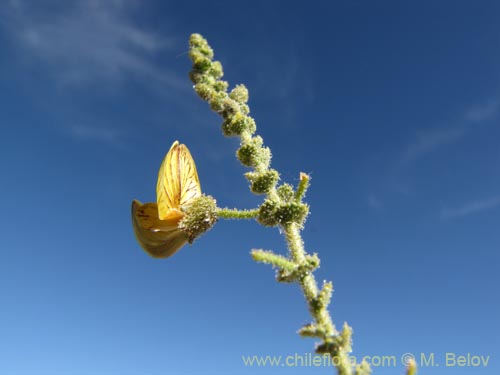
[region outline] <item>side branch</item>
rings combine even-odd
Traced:
[[[216,216],[220,218],[227,219],[253,219],[257,217],[259,213],[259,209],[243,210],[224,208],[220,208],[216,210]]]

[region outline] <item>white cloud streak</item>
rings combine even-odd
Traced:
[[[69,111],[77,112],[70,117],[81,117],[78,108],[79,103],[71,101],[72,89],[84,87],[89,88],[97,95],[106,91],[114,92],[121,89],[126,81],[142,84],[145,89],[163,97],[181,98],[183,93],[190,93],[191,87],[185,76],[177,73],[162,62],[162,57],[174,59],[179,51],[174,38],[162,36],[139,27],[133,18],[135,6],[141,4],[134,0],[75,0],[68,2],[32,2],[24,0],[6,0],[0,3],[0,31],[12,43],[4,49],[9,55],[9,63],[21,70],[27,66],[36,66],[38,72],[49,77],[54,84],[55,92],[47,88],[47,95],[64,96],[62,101],[70,106]],[[84,120],[75,124],[74,120],[62,121],[61,131],[75,140],[96,142],[114,146],[121,146],[126,138],[123,129],[107,124],[103,127],[97,125],[103,122],[100,118],[87,113]]]
[[[490,100],[483,104],[472,108],[467,111],[464,116],[465,120],[469,122],[476,123],[487,121],[496,116],[500,109],[500,99],[496,98],[491,100]]]
[[[446,144],[455,142],[462,138],[466,131],[465,127],[458,127],[460,128],[444,129],[440,129],[428,131],[419,135],[416,141],[408,146],[404,151],[402,161],[405,162],[409,162],[420,158]]]
[[[445,145],[460,141],[467,133],[473,130],[473,125],[484,123],[496,117],[500,110],[500,99],[494,98],[480,105],[475,106],[466,111],[460,119],[455,127],[447,128],[440,128],[426,131],[417,135],[416,140],[404,149],[401,162],[406,163],[416,160],[436,150]]]
[[[96,127],[85,125],[74,125],[67,126],[67,130],[70,136],[76,140],[81,141],[93,141],[103,143],[114,146],[118,146],[122,145],[122,133],[115,129],[106,128],[100,127]]]
[[[16,0],[4,5],[2,26],[16,43],[25,52],[24,56],[45,64],[54,74],[60,82],[66,84],[101,83],[133,76],[165,85],[176,89],[187,88],[185,82],[154,63],[154,59],[160,52],[173,49],[174,44],[172,39],[161,37],[140,29],[129,20],[126,10],[131,6],[130,1],[75,1],[51,11]]]
[[[484,211],[500,207],[500,195],[492,198],[470,202],[459,207],[454,208],[450,209],[446,209],[442,210],[441,215],[442,219],[450,219],[463,217],[478,213]]]

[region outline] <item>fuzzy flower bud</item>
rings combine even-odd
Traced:
[[[250,172],[245,174],[246,178],[251,182],[251,191],[256,194],[267,194],[270,190],[274,188],[277,183],[279,179],[279,175],[277,171],[273,169],[270,169],[262,173]]]
[[[196,50],[203,54],[205,56],[210,59],[212,59],[214,55],[212,48],[208,45],[208,42],[199,34],[195,33],[193,34],[192,34],[189,40],[190,49],[191,51]]]
[[[258,222],[263,225],[271,227],[280,224],[276,218],[276,210],[278,206],[278,203],[272,200],[266,199],[259,209],[259,214],[257,218]]]
[[[220,79],[223,75],[223,71],[222,64],[218,61],[213,61],[215,62],[211,62],[210,70],[208,72],[209,75],[216,79]],[[197,63],[195,62],[194,62],[195,64]]]
[[[290,184],[286,183],[283,184],[277,188],[277,193],[281,200],[285,202],[290,202],[293,198],[295,193],[294,192],[293,188]]]
[[[271,157],[271,153],[269,148],[262,148],[263,141],[260,135],[252,138],[250,142],[240,147],[237,152],[237,157],[243,165],[254,168],[258,166],[263,169],[267,168],[270,162]]]
[[[206,101],[210,100],[213,90],[211,86],[207,84],[203,83],[199,83],[194,86],[194,88],[195,90],[200,97],[201,98]]]
[[[183,208],[184,215],[178,225],[179,228],[188,235],[188,240],[190,244],[199,236],[211,228],[217,222],[216,212],[217,208],[215,199],[211,196],[203,195],[194,199],[187,205]]]
[[[255,122],[252,117],[247,116],[242,113],[237,113],[232,117],[225,120],[222,125],[222,130],[225,136],[240,136],[245,130],[251,133],[255,132],[256,126]]]
[[[245,86],[241,84],[242,85],[238,85],[230,92],[229,96],[234,100],[235,100],[241,104],[247,103],[249,98],[249,95],[248,90]]]
[[[309,208],[307,204],[294,202],[289,202],[291,203],[284,204],[276,210],[276,215],[280,223],[281,224],[296,223],[302,225],[309,212]]]

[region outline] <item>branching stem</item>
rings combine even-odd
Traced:
[[[279,173],[270,167],[271,157],[271,150],[263,145],[263,138],[255,134],[256,126],[254,119],[248,115],[250,110],[247,104],[248,98],[248,91],[244,85],[237,85],[228,93],[228,83],[222,80],[223,72],[221,63],[213,60],[213,50],[201,35],[193,34],[190,39],[190,55],[193,65],[190,77],[199,96],[210,104],[211,109],[221,115],[224,121],[222,125],[223,134],[228,137],[239,137],[240,147],[236,154],[239,161],[245,166],[252,169],[244,175],[250,183],[250,190],[255,194],[265,196],[264,201],[258,209],[250,210],[218,209],[217,216],[221,218],[234,219],[256,219],[262,225],[272,227],[281,226],[289,252],[289,258],[267,250],[252,250],[251,254],[254,260],[271,265],[277,269],[277,278],[278,282],[297,282],[301,287],[309,307],[313,322],[301,328],[298,333],[305,337],[315,337],[321,340],[316,349],[317,353],[330,355],[340,375],[367,375],[371,373],[370,366],[365,362],[358,364],[352,363],[350,358],[352,329],[345,323],[342,331],[338,332],[333,323],[328,308],[333,290],[332,282],[324,282],[320,289],[312,272],[321,264],[317,254],[310,255],[306,251],[300,234],[310,207],[302,201],[310,182],[310,177],[304,173],[300,173],[300,180],[296,189],[286,183],[278,186]]]

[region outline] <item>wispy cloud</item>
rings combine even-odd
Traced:
[[[460,141],[466,134],[474,129],[474,125],[481,124],[495,117],[500,111],[500,98],[493,98],[479,105],[474,106],[469,109],[455,122],[456,124],[454,127],[440,128],[428,130],[416,135],[416,139],[404,149],[401,159],[401,163],[407,163],[418,159],[446,145]]]
[[[90,141],[121,147],[126,141],[126,122],[104,120],[105,110],[89,111],[88,99],[97,98],[96,102],[101,103],[101,93],[105,92],[107,103],[127,103],[119,100],[132,101],[136,98],[124,91],[126,98],[108,96],[109,92],[120,92],[127,82],[141,85],[154,96],[172,99],[179,106],[183,105],[184,94],[190,93],[191,87],[184,74],[180,75],[167,61],[174,61],[180,51],[176,39],[139,27],[135,11],[140,4],[138,0],[76,0],[65,2],[33,2],[25,0],[6,0],[0,3],[0,32],[7,43],[2,48],[8,55],[9,68],[23,77],[27,67],[36,67],[36,73],[42,75],[43,90],[38,90],[37,82],[32,83],[35,100],[54,112],[60,131],[76,141]],[[64,107],[63,111],[52,106],[52,102]],[[53,86],[44,86],[49,81]]]
[[[473,214],[488,210],[493,209],[500,206],[500,196],[496,196],[488,199],[480,200],[467,203],[459,207],[448,209],[443,209],[440,216],[444,219],[448,219],[464,217]]]
[[[81,141],[91,141],[103,143],[114,146],[121,146],[123,142],[123,134],[119,131],[115,129],[105,128],[101,127],[97,127],[86,125],[74,125],[67,126],[66,130],[70,136],[76,140]]]
[[[489,120],[497,115],[500,110],[500,98],[494,98],[480,105],[471,108],[465,113],[464,118],[466,121],[474,123],[483,122]]]
[[[170,50],[174,47],[173,39],[162,37],[138,28],[127,15],[133,4],[131,1],[110,1],[84,0],[62,3],[55,9],[47,9],[19,0],[4,3],[2,11],[3,20],[0,24],[20,47],[25,51],[24,57],[43,64],[52,71],[61,83],[85,83],[94,82],[101,83],[114,79],[123,79],[128,76],[137,76],[178,89],[186,87],[185,82],[157,65],[154,58],[163,51]]]
[[[380,209],[383,207],[383,203],[378,197],[373,194],[368,194],[366,197],[366,202],[368,205],[370,207],[374,209]]]
[[[442,147],[462,140],[466,134],[475,129],[475,125],[480,125],[496,117],[500,112],[500,98],[494,97],[480,104],[471,107],[460,117],[455,122],[454,127],[440,128],[427,130],[417,135],[415,140],[404,149],[401,158],[401,163],[404,164],[418,159]]]
[[[462,141],[472,133],[492,124],[496,121],[500,114],[500,95],[493,95],[488,99],[471,106],[463,112],[458,114],[454,120],[450,120],[448,125],[418,130],[413,139],[404,147],[399,152],[394,168],[389,168],[389,175],[385,177],[385,181],[375,200],[370,193],[366,201],[370,207],[375,208],[385,204],[384,196],[390,191],[403,195],[413,194],[411,183],[407,186],[401,185],[401,178],[411,164],[440,150]],[[500,204],[494,199],[478,202],[474,202],[459,208],[442,210],[441,214],[442,218],[448,218],[468,215],[468,214],[493,207]],[[403,189],[397,189],[399,185]]]
[[[458,127],[459,128],[429,130],[418,135],[416,140],[405,149],[403,153],[402,162],[409,162],[417,159],[433,151],[446,144],[452,143],[462,138],[466,131],[466,127]]]

